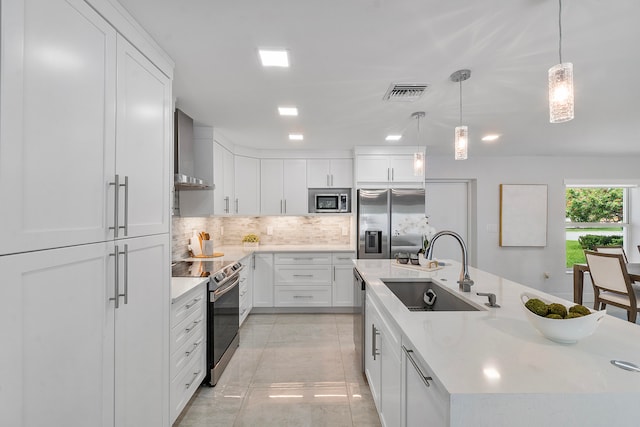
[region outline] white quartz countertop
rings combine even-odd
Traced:
[[[197,286],[208,281],[210,279],[207,277],[198,277],[194,278],[190,277],[171,277],[171,304],[175,303],[179,298]]]
[[[580,393],[594,394],[611,393],[632,393],[636,402],[640,401],[640,373],[625,371],[610,364],[611,359],[623,360],[640,365],[640,326],[606,315],[593,335],[573,344],[559,344],[546,339],[527,321],[520,299],[520,293],[527,291],[569,306],[573,303],[482,271],[470,267],[470,274],[475,283],[470,294],[459,291],[457,282],[460,272],[460,264],[454,262],[440,270],[429,272],[398,268],[393,260],[355,260],[354,264],[367,283],[367,298],[373,296],[376,303],[396,324],[403,334],[403,340],[408,341],[428,365],[429,369],[450,394],[552,394],[556,395]],[[382,282],[386,278],[427,278],[485,309],[477,312],[410,312]],[[476,296],[476,292],[490,292],[496,294],[500,308],[486,308],[487,297]]]
[[[254,253],[267,253],[290,252],[355,252],[356,248],[350,245],[260,245],[257,247],[245,248],[241,245],[235,246],[228,245],[224,246],[215,246],[215,252],[222,252],[224,257],[212,258],[207,259],[238,261]],[[192,261],[207,260],[202,258],[187,258],[186,260]]]

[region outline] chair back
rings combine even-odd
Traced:
[[[597,287],[605,290],[628,295],[633,293],[630,280],[622,254],[614,254],[590,251],[585,251],[587,262],[593,285]]]
[[[598,252],[612,254],[621,254],[625,263],[628,263],[627,257],[623,247],[621,246],[596,246],[595,249]]]

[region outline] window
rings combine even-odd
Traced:
[[[571,186],[567,185],[566,191],[566,268],[571,268],[574,263],[585,263],[584,249],[591,249],[595,246],[622,246],[628,254],[627,240],[629,221],[629,191],[628,187],[612,186]]]

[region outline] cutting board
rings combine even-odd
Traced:
[[[211,256],[203,255],[193,255],[193,258],[215,258],[224,256],[224,253],[222,252],[213,252],[215,253]]]

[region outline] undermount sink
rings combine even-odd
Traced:
[[[431,281],[425,280],[417,281],[413,280],[391,279],[381,279],[390,291],[394,293],[407,308],[411,311],[480,311],[481,309],[467,302],[451,293],[450,291],[438,285]],[[430,305],[424,302],[425,293],[427,293],[427,298],[432,300],[434,294],[436,295],[434,304]]]

